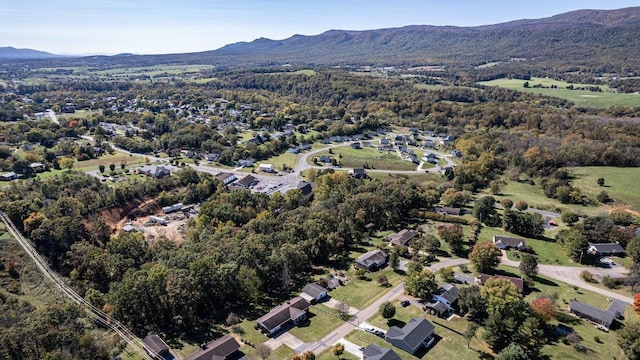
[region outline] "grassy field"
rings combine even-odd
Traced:
[[[344,323],[344,321],[340,319],[336,311],[323,305],[313,305],[309,311],[309,321],[305,324],[295,327],[288,332],[305,342],[312,342],[320,340],[336,328]]]
[[[608,213],[609,209],[604,205],[597,205],[587,206],[571,204],[563,204],[557,200],[546,197],[542,189],[536,185],[531,185],[527,183],[514,181],[510,181],[502,190],[501,195],[492,195],[498,202],[505,198],[509,198],[515,203],[522,200],[528,203],[530,207],[544,209],[570,209],[579,214],[590,215],[596,215]],[[488,191],[486,194],[489,195]]]
[[[351,266],[345,273],[352,279],[344,286],[339,287],[330,293],[331,297],[339,301],[343,301],[350,306],[359,309],[363,309],[385,293],[387,291],[401,282],[404,277],[389,268],[375,272],[365,274],[366,279],[358,279],[353,268]],[[386,287],[381,287],[377,282],[378,275],[385,275],[392,286]]]
[[[616,202],[616,205],[627,205],[636,211],[640,211],[640,180],[640,168],[597,167],[575,167],[569,168],[575,177],[573,184],[579,188],[586,194],[594,197],[602,191],[606,191]],[[597,178],[605,178],[605,186],[601,187],[597,185]]]
[[[352,168],[361,168],[367,165],[369,169],[386,170],[416,170],[416,165],[408,161],[401,159],[397,154],[393,152],[389,154],[380,152],[374,148],[353,149],[347,146],[332,149],[333,155],[326,151],[321,152],[314,155],[316,157],[327,155],[334,157],[340,162],[343,167]],[[343,155],[340,160],[339,155]]]
[[[570,84],[563,81],[559,81],[551,79],[533,78],[529,81],[530,87],[525,89],[523,85],[527,80],[515,79],[499,79],[483,82],[477,84],[488,86],[495,86],[507,88],[520,91],[540,94],[568,100],[576,104],[577,106],[586,107],[607,108],[611,106],[624,106],[635,107],[640,106],[640,95],[632,94],[624,94],[614,92],[605,85],[599,85],[603,92],[595,92],[583,90],[569,90],[565,88]],[[544,88],[532,88],[537,84],[548,87],[556,85],[558,89]],[[595,85],[581,84],[573,84],[574,87],[590,87]]]
[[[289,168],[294,168],[298,163],[300,155],[291,153],[289,151],[285,151],[285,152],[281,154],[258,162],[254,165],[257,169],[260,164],[271,164],[276,169],[282,171],[285,164]]]

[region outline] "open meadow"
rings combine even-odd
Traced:
[[[599,92],[584,90],[570,90],[565,87],[572,85],[566,82],[552,79],[537,78],[533,78],[529,80],[517,79],[503,79],[490,80],[477,83],[484,86],[496,86],[526,92],[534,93],[564,99],[572,102],[581,107],[607,108],[613,106],[622,106],[635,107],[640,106],[640,95],[617,93],[605,85],[576,84],[572,84],[575,87],[589,87],[598,86],[603,91]],[[529,82],[529,88],[524,87],[525,82]],[[536,84],[544,87],[534,88]],[[549,88],[553,85],[558,88]]]

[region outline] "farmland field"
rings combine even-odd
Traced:
[[[532,78],[529,82],[529,88],[524,88],[523,85],[528,80],[516,79],[499,79],[477,83],[480,85],[489,86],[496,86],[526,92],[535,93],[567,100],[572,102],[581,107],[586,107],[607,108],[611,106],[624,106],[635,107],[640,106],[640,95],[616,93],[606,85],[572,84],[575,87],[583,87],[599,86],[603,92],[595,92],[584,90],[569,90],[565,87],[571,85],[567,82],[550,79],[536,78]],[[558,87],[557,89],[547,88],[532,88],[538,84],[547,87],[554,85]]]

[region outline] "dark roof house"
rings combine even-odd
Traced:
[[[573,300],[571,303],[569,308],[570,312],[580,317],[592,322],[603,326],[608,329],[610,328],[613,323],[615,319],[615,315],[611,313],[576,300]]]
[[[306,313],[310,305],[303,297],[296,297],[285,303],[278,306],[257,320],[257,325],[269,334],[273,334],[282,329],[290,325],[297,325],[306,319]]]
[[[157,359],[164,359],[164,357],[170,354],[170,349],[168,345],[156,334],[152,334],[145,337],[142,341],[142,346],[145,350],[152,358]]]
[[[392,350],[388,348],[384,348],[379,346],[375,344],[370,344],[362,350],[363,355],[363,360],[401,360],[401,358]]]
[[[494,235],[493,238],[493,243],[501,249],[506,249],[513,248],[521,250],[526,248],[526,240],[522,239],[514,238],[506,236]]]
[[[364,268],[369,271],[376,270],[384,267],[387,261],[388,255],[383,251],[379,249],[375,249],[363,254],[356,259],[356,264]]]
[[[241,186],[245,188],[249,188],[249,187],[253,186],[258,183],[258,179],[251,175],[248,175],[244,177],[237,182],[237,185]]]
[[[349,171],[349,172],[351,176],[356,178],[361,179],[366,177],[366,173],[365,169],[361,168],[355,168]]]
[[[234,338],[228,335],[222,337],[209,343],[201,349],[185,358],[184,360],[227,360],[244,358],[244,355],[239,350],[240,346]]]
[[[386,341],[412,354],[414,354],[423,346],[428,342],[433,335],[435,328],[429,321],[423,318],[413,318],[402,328],[394,326],[390,327],[385,336]]]
[[[607,256],[612,255],[622,254],[625,252],[623,247],[619,244],[615,243],[589,243],[589,247],[588,251],[595,255]]]
[[[310,199],[313,195],[314,184],[309,182],[304,181],[300,181],[297,185],[297,189],[301,191],[302,195],[306,197],[304,198]]]
[[[387,238],[391,245],[398,246],[408,246],[410,240],[420,235],[420,232],[413,230],[404,229],[397,233],[389,235]]]

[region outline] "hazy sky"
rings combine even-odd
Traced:
[[[639,5],[637,0],[379,0],[326,0],[310,1],[278,0],[182,0],[178,1],[158,0],[0,0],[0,46],[11,46],[19,48],[31,48],[55,53],[96,54],[135,53],[139,54],[172,53],[212,50],[233,42],[253,40],[260,37],[283,39],[295,34],[314,35],[332,29],[360,30],[415,25],[445,25],[468,26],[492,24],[526,18],[539,18],[579,9],[613,9]]]

